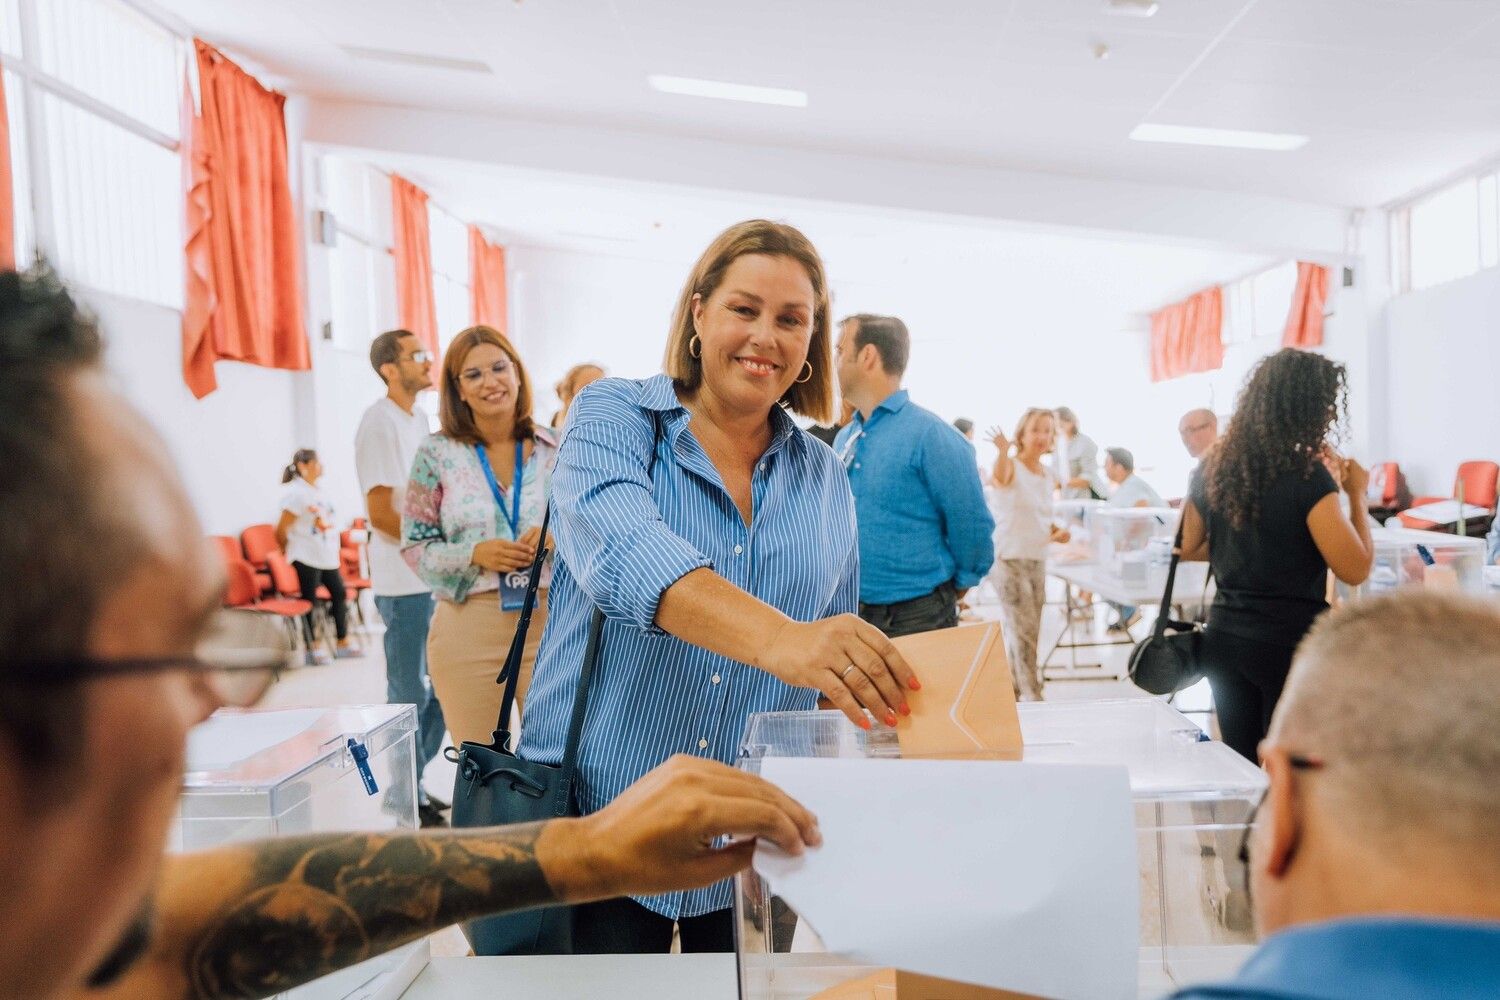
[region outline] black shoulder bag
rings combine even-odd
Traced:
[[[1153,695],[1171,695],[1197,682],[1204,676],[1199,662],[1203,626],[1195,622],[1184,622],[1171,619],[1173,591],[1183,537],[1183,519],[1179,520],[1163,596],[1151,634],[1132,648],[1128,664],[1128,675],[1136,685]]]
[[[512,734],[507,727],[517,688],[523,651],[541,575],[551,506],[544,516],[537,555],[532,565],[518,625],[504,668],[496,680],[506,685],[491,745],[465,741],[457,751],[447,751],[457,766],[451,823],[454,828],[488,827],[579,815],[573,793],[581,735],[593,673],[598,658],[605,617],[596,607],[592,619],[561,765],[557,766],[521,760],[511,750]],[[464,925],[467,936],[477,956],[572,953],[572,906],[553,906],[476,920]]]

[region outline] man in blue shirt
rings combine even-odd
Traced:
[[[911,349],[906,325],[894,316],[856,315],[842,321],[834,358],[842,394],[856,411],[833,445],[847,468],[856,506],[859,534],[861,617],[893,637],[957,625],[959,598],[985,576],[993,562],[993,520],[984,500],[973,447],[947,421],[911,402],[901,384]]]
[[[1320,619],[1300,646],[1261,753],[1270,786],[1245,844],[1253,909],[1264,942],[1231,982],[1187,989],[1177,1000],[1476,1000],[1500,995],[1500,725],[1500,604],[1433,591],[1406,591],[1350,603]]]

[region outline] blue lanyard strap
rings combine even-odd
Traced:
[[[502,492],[483,446],[478,444],[474,446],[481,467],[498,508],[510,528],[513,541],[520,538],[521,497],[524,480],[523,442],[518,439],[515,444],[515,454],[511,490],[511,511],[507,512]]]

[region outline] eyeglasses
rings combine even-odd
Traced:
[[[1247,897],[1250,891],[1250,841],[1257,819],[1269,793],[1268,788],[1260,797],[1250,811],[1246,819],[1245,828],[1237,855],[1243,872]],[[1288,764],[1295,770],[1307,771],[1318,770],[1325,766],[1323,761],[1309,756],[1295,754],[1288,757]]]
[[[460,380],[466,385],[475,386],[482,382],[486,374],[491,374],[498,378],[503,378],[505,374],[512,366],[509,361],[503,360],[494,363],[487,369],[472,368],[463,370],[459,375]]]
[[[407,360],[419,364],[427,363],[433,360],[433,356],[430,352],[423,350],[418,350],[407,355]]]
[[[192,655],[103,659],[82,657],[45,661],[25,661],[0,665],[0,680],[48,686],[73,683],[99,678],[181,670],[197,672],[221,705],[243,708],[256,704],[285,669],[294,663],[294,649],[279,616],[243,609],[223,609],[214,615]]]

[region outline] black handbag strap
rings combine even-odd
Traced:
[[[575,698],[567,734],[559,784],[555,794],[554,807],[556,815],[562,816],[567,813],[571,800],[583,727],[586,715],[588,695],[602,642],[602,638],[606,617],[602,610],[595,607],[592,615],[578,689]]]
[[[512,733],[507,728],[518,687],[520,668],[546,554],[547,533],[550,521],[550,501],[545,510],[536,554],[530,572],[517,627],[505,662],[496,680],[496,684],[505,683],[505,688],[493,737],[493,745],[508,750]]]
[[[1186,503],[1192,502],[1184,499],[1184,505],[1175,536],[1165,587],[1157,618],[1153,626],[1152,635],[1158,637],[1165,635],[1170,619],[1175,578],[1179,563],[1185,523]]]

